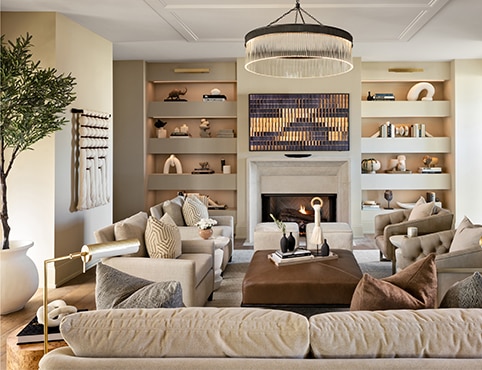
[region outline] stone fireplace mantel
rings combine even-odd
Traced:
[[[290,193],[307,194],[323,193],[328,194],[337,194],[337,221],[349,223],[350,196],[349,159],[329,158],[316,155],[304,158],[270,157],[252,157],[247,159],[247,196],[248,234],[247,243],[252,245],[254,237],[253,233],[255,227],[261,220],[262,216],[261,207],[261,194],[286,194]]]

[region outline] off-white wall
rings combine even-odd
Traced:
[[[466,215],[474,223],[482,224],[482,198],[480,194],[482,186],[482,60],[457,60],[452,63],[452,71],[455,100],[454,108],[455,152],[455,182],[454,186],[455,196],[455,212],[456,218],[455,223],[456,227]]]
[[[29,239],[34,241],[35,245],[28,253],[37,265],[42,285],[43,260],[68,254],[79,250],[83,244],[92,242],[94,230],[112,222],[112,203],[88,211],[76,212],[72,210],[72,193],[74,186],[72,182],[72,126],[69,121],[62,130],[36,144],[33,151],[27,151],[20,156],[8,180],[8,194],[11,231],[11,239]],[[35,60],[40,60],[43,66],[55,67],[61,73],[71,73],[76,79],[75,91],[78,96],[72,107],[112,112],[112,47],[111,43],[74,23],[64,16],[53,13],[8,13],[2,12],[1,28],[7,39],[13,39],[28,32],[33,36],[32,42],[34,46],[32,52]],[[49,280],[59,285],[82,271],[80,261],[68,261],[58,264],[56,271],[49,272]],[[112,154],[109,153],[110,183],[112,189]],[[71,121],[70,106],[66,111],[65,117]]]
[[[237,62],[237,90],[238,94],[237,107],[238,124],[237,137],[237,180],[237,224],[236,237],[245,238],[247,234],[247,184],[246,160],[249,156],[264,157],[275,157],[284,158],[284,152],[249,152],[249,127],[248,94],[254,93],[350,93],[350,152],[318,152],[317,154],[327,158],[339,159],[341,158],[350,160],[350,181],[351,185],[350,214],[350,223],[356,235],[361,235],[361,216],[360,212],[361,196],[360,188],[361,184],[360,166],[361,158],[361,114],[361,62],[359,58],[354,58],[354,69],[349,73],[339,76],[315,79],[288,79],[264,77],[247,72],[244,68],[244,59],[240,58]]]

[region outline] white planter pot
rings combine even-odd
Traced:
[[[0,314],[3,315],[20,310],[24,307],[27,302],[35,293],[38,288],[39,280],[38,271],[33,261],[27,255],[27,250],[33,246],[33,241],[20,240],[16,241],[10,241],[10,249],[4,250],[0,250],[0,288],[1,292],[0,309]]]

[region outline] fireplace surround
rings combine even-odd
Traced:
[[[281,156],[252,157],[247,159],[247,212],[248,232],[247,243],[253,244],[254,227],[263,220],[262,215],[262,194],[329,194],[336,195],[336,221],[349,223],[350,192],[349,167],[349,159],[328,159],[319,154],[304,158],[289,158]]]

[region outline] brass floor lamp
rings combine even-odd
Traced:
[[[83,263],[83,274],[85,271],[86,263],[95,258],[97,259],[116,256],[138,252],[140,244],[139,240],[135,239],[126,239],[128,240],[115,241],[103,243],[85,245],[82,247],[80,252],[70,254],[66,256],[44,260],[44,279],[43,302],[44,339],[44,354],[48,353],[48,285],[47,287],[48,277],[47,268],[49,263],[70,259],[74,259],[81,258]]]

